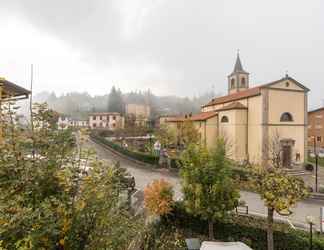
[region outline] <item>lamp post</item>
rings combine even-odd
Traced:
[[[308,249],[312,250],[313,248],[313,225],[315,224],[314,221],[314,217],[312,216],[308,216],[306,217],[306,221],[310,226],[310,248]]]
[[[316,140],[316,136],[314,136],[314,147],[315,163],[315,191],[318,192],[318,156],[317,151]]]

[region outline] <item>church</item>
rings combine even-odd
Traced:
[[[297,164],[303,163],[307,157],[307,96],[309,89],[291,77],[286,74],[283,78],[257,86],[250,87],[249,73],[243,69],[239,54],[237,54],[236,62],[233,71],[227,78],[227,82],[228,94],[211,100],[200,108],[202,113],[170,118],[166,120],[166,124],[178,131],[184,121],[191,120],[200,133],[201,143],[205,144],[208,148],[212,148],[215,144],[218,137],[221,136],[225,138],[229,148],[228,153],[230,158],[238,162],[249,162],[255,164],[271,164],[274,160],[279,161],[283,167],[290,168]]]

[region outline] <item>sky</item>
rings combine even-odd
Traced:
[[[0,29],[2,36],[0,44],[0,75],[29,89],[30,65],[34,64],[34,92],[53,91],[59,94],[75,91],[81,92],[86,91],[93,95],[101,95],[109,92],[113,84],[124,91],[151,89],[157,95],[195,96],[213,89],[217,93],[227,94],[227,75],[232,72],[238,48],[244,69],[250,73],[250,86],[261,84],[277,80],[288,74],[311,89],[309,100],[311,108],[322,106],[324,97],[324,80],[323,75],[324,63],[324,0],[318,0],[199,0],[17,0],[0,0]]]

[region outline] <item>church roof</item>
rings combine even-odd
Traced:
[[[237,109],[247,109],[247,107],[239,102],[234,102],[221,108],[216,110],[217,111],[223,111]]]
[[[238,100],[254,96],[260,95],[261,91],[260,90],[260,86],[256,87],[250,88],[249,89],[224,96],[212,99],[210,102],[203,106],[204,107],[220,104],[224,103]]]
[[[238,92],[228,95],[212,99],[210,102],[205,105],[201,107],[206,107],[229,102],[235,101],[246,98],[256,96],[261,94],[261,89],[269,87],[286,79],[286,80],[290,80],[303,89],[307,92],[309,89],[291,77],[287,76],[285,78],[265,84],[261,85],[251,88]]]
[[[212,111],[210,112],[203,112],[196,114],[191,115],[174,117],[167,119],[167,122],[182,122],[186,120],[193,121],[203,121],[211,118],[217,115],[217,112]]]

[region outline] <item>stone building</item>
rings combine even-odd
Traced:
[[[89,127],[92,129],[100,129],[113,130],[120,129],[124,128],[124,118],[120,113],[114,112],[103,112],[99,113],[93,113],[89,115]]]
[[[201,108],[201,113],[187,118],[193,121],[200,130],[202,141],[210,148],[214,146],[216,139],[220,136],[225,137],[229,147],[229,157],[238,162],[247,161],[257,164],[270,164],[273,153],[279,153],[283,167],[291,167],[295,164],[304,162],[307,156],[306,152],[307,148],[307,94],[309,89],[288,75],[278,80],[250,88],[249,73],[243,69],[239,55],[238,54],[233,72],[228,77],[228,95],[215,98]],[[170,119],[168,123],[172,126],[176,120]],[[204,123],[203,123],[196,117],[204,117]]]
[[[308,145],[313,147],[314,145],[314,140],[315,138],[316,147],[323,148],[324,148],[324,107],[309,111],[308,114]]]

